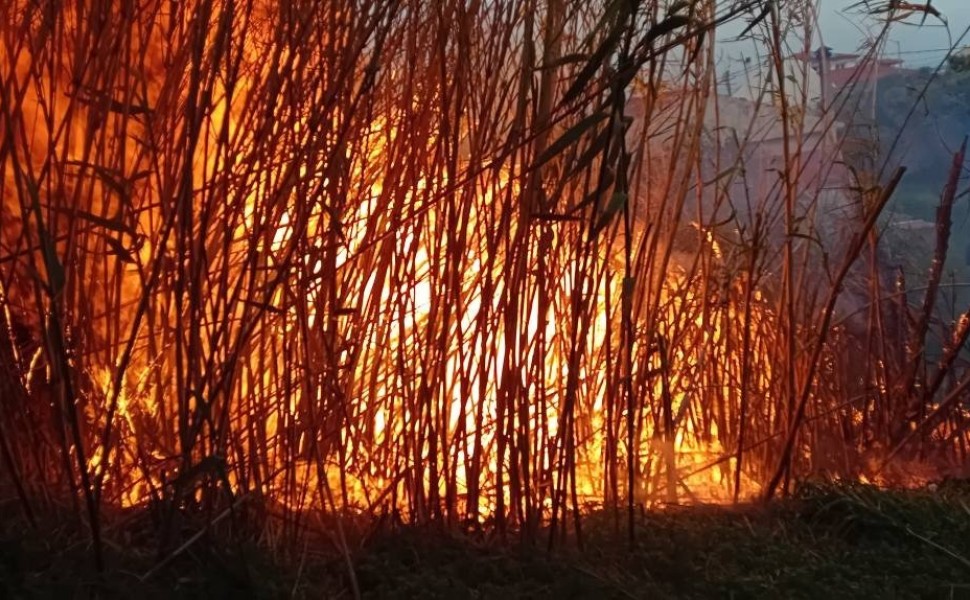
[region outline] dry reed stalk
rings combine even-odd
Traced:
[[[839,289],[888,195],[852,226],[852,243],[824,238],[816,221],[828,163],[814,175],[807,165],[822,150],[837,156],[830,118],[808,126],[809,99],[804,88],[787,94],[783,14],[753,1],[727,7],[709,0],[683,4],[515,0],[504,4],[320,1],[278,7],[262,0],[201,0],[178,5],[152,0],[113,14],[106,6],[13,4],[0,34],[0,162],[3,166],[0,271],[8,307],[44,345],[39,353],[57,374],[59,401],[48,415],[40,390],[26,394],[0,415],[7,470],[24,497],[57,481],[86,510],[95,538],[102,505],[147,504],[163,517],[162,555],[181,546],[180,525],[197,514],[213,518],[242,498],[272,539],[296,549],[307,540],[309,512],[327,512],[341,528],[354,513],[455,526],[489,520],[501,534],[514,529],[530,542],[549,524],[550,542],[582,538],[582,513],[594,502],[625,508],[631,539],[636,506],[662,499],[738,499],[810,471],[798,443],[803,423],[820,440],[860,414],[852,398],[871,382],[856,383],[834,312]],[[713,29],[749,13],[765,31],[774,84],[752,103],[745,131],[728,134],[708,121],[731,103],[715,96]],[[782,129],[783,176],[765,185],[755,153],[762,110]],[[878,405],[867,404],[865,424],[842,449],[878,434]],[[824,289],[807,289],[813,277],[832,276],[820,256],[830,250],[839,270]],[[6,380],[30,381],[26,360]],[[963,371],[952,356],[941,371]]]

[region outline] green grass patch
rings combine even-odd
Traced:
[[[970,484],[947,481],[931,491],[888,491],[860,485],[805,485],[794,497],[769,505],[678,507],[640,513],[636,519],[636,541],[631,547],[626,532],[625,515],[602,510],[584,519],[584,546],[581,551],[572,543],[548,551],[545,536],[533,544],[501,540],[495,535],[467,535],[434,528],[400,527],[352,543],[355,575],[364,598],[780,598],[828,600],[858,598],[970,598]],[[307,598],[352,597],[346,565],[332,544],[325,548],[308,547],[285,559],[252,541],[205,538],[146,581],[139,577],[158,563],[149,534],[131,520],[127,531],[109,530],[109,570],[101,580],[93,574],[83,532],[48,521],[44,535],[24,529],[13,511],[7,511],[0,543],[0,596],[11,598]]]

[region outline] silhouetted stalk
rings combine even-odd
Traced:
[[[863,247],[869,232],[875,224],[882,210],[893,194],[906,169],[899,168],[882,189],[879,197],[872,207],[864,225],[854,236],[840,269],[835,276],[817,329],[817,339],[814,343],[809,363],[807,376],[800,391],[792,422],[787,434],[781,454],[774,472],[765,489],[764,498],[769,501],[776,491],[779,484],[789,469],[794,444],[804,417],[807,404],[809,400],[819,360],[824,349],[825,342],[829,334],[836,303],[843,282]]]
[[[871,391],[894,365],[858,371],[853,351],[863,345],[876,363],[877,347],[860,341],[834,306],[845,271],[830,290],[827,260],[848,265],[862,250],[827,232],[826,210],[848,200],[822,196],[842,158],[833,115],[815,115],[807,89],[788,79],[785,8],[760,3],[513,0],[504,4],[403,1],[315,0],[281,6],[262,0],[199,0],[178,5],[152,0],[118,10],[15,1],[1,7],[0,132],[0,282],[18,339],[12,341],[14,402],[0,413],[4,475],[24,498],[69,496],[93,528],[117,506],[149,506],[163,524],[162,557],[227,517],[290,550],[307,544],[311,520],[325,512],[346,561],[353,518],[459,527],[485,525],[530,542],[549,525],[550,543],[582,538],[584,510],[605,500],[633,534],[637,507],[665,499],[738,501],[792,479],[826,467],[798,436],[820,444],[847,430],[833,452],[888,440],[898,396],[870,403]],[[933,369],[920,353],[926,448],[957,455],[966,441],[965,414],[951,399],[966,377],[959,351],[970,330],[961,319]],[[714,28],[743,16],[752,17],[776,92],[746,101],[716,97]],[[869,243],[873,311],[892,300],[904,315],[908,290],[882,291],[873,230],[879,201],[845,229]],[[876,313],[866,334],[889,349],[903,337]],[[773,171],[765,123],[781,131],[782,177]],[[48,369],[67,386],[50,407]],[[843,469],[851,476],[867,469],[849,461]],[[947,288],[932,280],[924,297]]]

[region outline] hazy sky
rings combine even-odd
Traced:
[[[948,26],[929,15],[924,26],[919,26],[919,15],[912,17],[906,22],[895,23],[891,28],[889,41],[884,50],[888,57],[899,57],[911,68],[929,65],[934,66],[940,62],[951,44],[955,44],[970,24],[970,0],[931,0],[932,6],[938,9],[948,20]],[[849,9],[859,0],[820,0],[820,31],[827,45],[837,52],[853,52],[859,50],[869,36],[875,36],[883,26],[880,21],[861,13],[859,9]],[[756,52],[754,44],[750,41],[732,43],[728,41],[743,28],[744,22],[728,25],[719,37],[723,51],[720,59],[735,65],[741,55],[751,56]],[[970,45],[970,34],[959,45]],[[819,47],[817,38],[811,46]],[[910,0],[915,3],[921,3],[927,0]],[[872,4],[877,4],[881,0],[874,0]]]
[[[886,48],[886,55],[894,56],[899,52],[902,59],[910,66],[921,66],[939,63],[950,43],[951,37],[954,44],[970,23],[970,0],[932,0],[932,6],[941,12],[949,21],[949,29],[931,16],[922,27],[918,26],[918,17],[910,18],[915,25],[896,23],[891,30],[890,40]],[[866,19],[856,11],[846,11],[858,0],[820,0],[820,29],[827,45],[838,51],[854,51],[865,40],[867,27],[873,33],[878,32],[881,26],[872,19]],[[969,35],[961,45],[970,44]],[[926,0],[911,0],[915,3],[922,3]]]

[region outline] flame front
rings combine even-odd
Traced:
[[[658,114],[642,116],[640,126],[674,132],[677,144],[643,147],[625,212],[610,206],[620,189],[605,179],[607,153],[594,151],[607,124],[570,134],[596,107],[565,109],[548,131],[575,146],[537,170],[541,151],[527,129],[550,117],[533,113],[532,59],[512,42],[524,32],[519,13],[478,6],[479,14],[437,14],[423,3],[369,2],[287,8],[230,2],[143,3],[131,13],[79,6],[38,25],[35,47],[2,51],[23,97],[5,119],[28,132],[15,163],[5,162],[6,206],[33,240],[57,232],[43,277],[70,272],[45,307],[72,322],[77,405],[83,419],[85,468],[106,499],[134,506],[165,496],[191,499],[209,484],[264,498],[287,509],[397,510],[415,519],[496,516],[538,523],[565,506],[665,499],[724,501],[757,493],[771,456],[765,437],[786,427],[790,412],[779,395],[779,318],[753,282],[733,273],[745,251],[719,249],[712,227],[684,222],[701,137],[703,105],[654,100]],[[96,30],[96,53],[66,46],[52,62],[49,35],[68,37]],[[573,40],[582,40],[592,8],[567,27]],[[573,73],[563,66],[553,87],[563,94]],[[43,190],[43,206],[31,207],[27,189]],[[694,216],[704,225],[716,216],[701,209]],[[686,234],[691,250],[686,254],[675,247]],[[697,84],[693,70],[673,75]],[[637,136],[620,129],[625,144]]]

